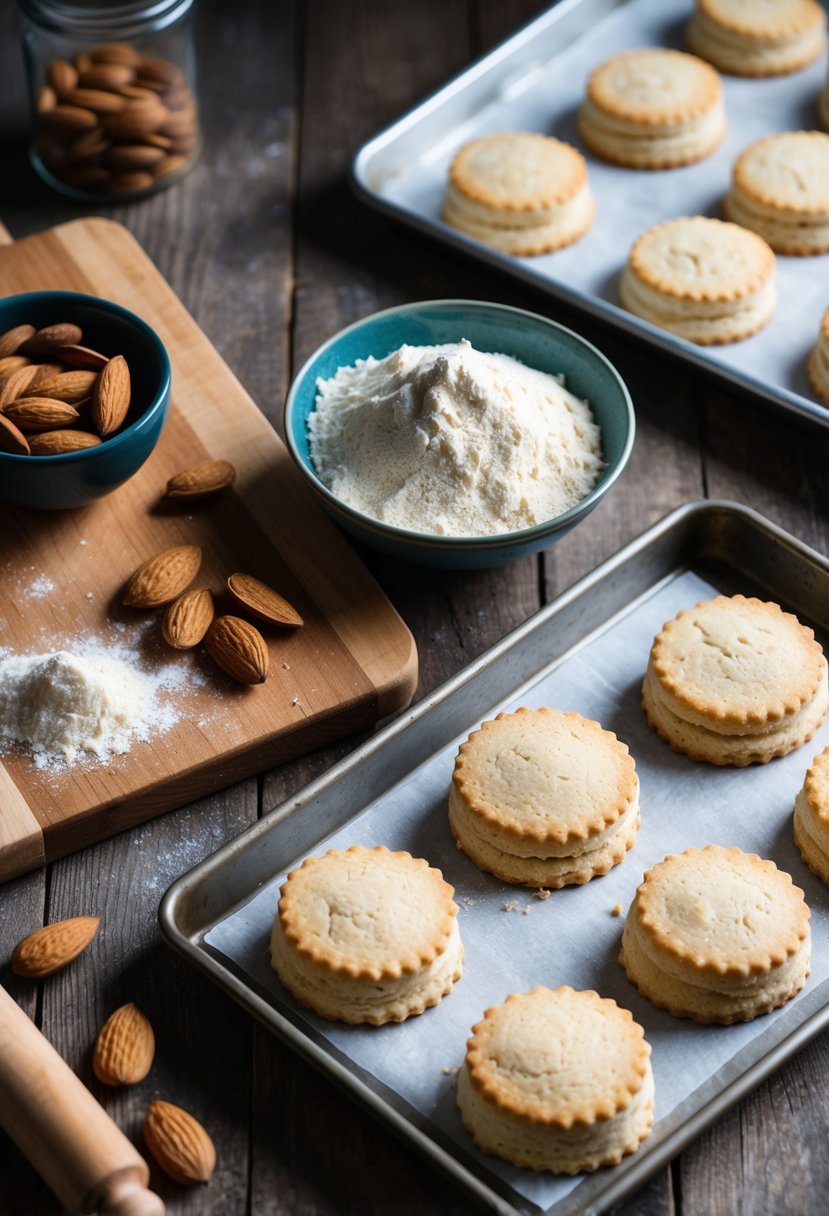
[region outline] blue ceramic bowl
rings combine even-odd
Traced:
[[[50,290],[15,295],[0,299],[0,334],[24,322],[40,327],[61,322],[74,322],[83,330],[83,343],[107,355],[123,354],[128,364],[131,378],[132,399],[125,427],[99,445],[76,452],[47,456],[23,456],[0,452],[0,501],[27,508],[69,508],[82,506],[111,492],[135,473],[147,459],[156,444],[165,419],[170,395],[170,364],[166,349],[154,331],[135,314],[116,304],[94,296],[64,291]]]
[[[290,389],[284,411],[285,432],[289,451],[316,499],[341,527],[368,545],[400,559],[428,566],[456,569],[480,569],[498,565],[549,546],[588,515],[610,489],[625,467],[634,440],[635,418],[629,394],[618,372],[595,347],[568,329],[544,317],[511,307],[478,301],[440,300],[398,306],[373,315],[348,327],[324,343],[301,368]],[[509,355],[529,366],[548,373],[564,375],[567,388],[577,396],[588,400],[601,430],[605,470],[592,492],[567,512],[527,529],[485,537],[436,536],[384,524],[344,504],[318,479],[310,457],[307,419],[315,407],[317,378],[329,379],[339,368],[369,356],[381,359],[404,344],[427,345],[456,342],[466,338],[479,351]]]

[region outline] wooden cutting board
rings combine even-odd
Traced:
[[[69,512],[25,512],[0,505],[0,648],[16,653],[48,653],[87,635],[141,646],[147,667],[173,662],[187,668],[186,689],[168,694],[179,720],[107,765],[82,762],[55,771],[39,770],[21,751],[6,751],[0,765],[0,881],[10,878],[270,766],[366,726],[407,704],[414,692],[418,664],[412,635],[334,525],[319,511],[301,481],[282,442],[131,235],[112,221],[89,217],[0,247],[0,295],[54,287],[104,296],[139,313],[163,339],[172,361],[172,403],[157,449],[134,478],[98,503]],[[275,587],[298,608],[306,624],[296,631],[267,631],[271,668],[266,684],[246,689],[223,676],[202,652],[172,652],[160,639],[159,618],[119,606],[123,583],[138,564],[161,549],[183,542],[203,545],[205,560],[197,582],[219,592],[228,574],[244,570]],[[232,460],[238,472],[234,487],[213,501],[167,507],[159,504],[168,477],[208,457]]]

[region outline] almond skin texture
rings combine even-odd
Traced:
[[[224,460],[210,460],[182,472],[169,479],[164,497],[169,499],[184,500],[194,500],[204,498],[219,492],[232,484],[236,475],[235,467],[229,462]]]
[[[183,1109],[165,1101],[154,1101],[149,1104],[142,1129],[145,1142],[158,1164],[174,1181],[187,1185],[196,1185],[208,1183],[215,1167],[216,1157],[215,1147],[209,1135],[198,1121]]]
[[[28,455],[30,451],[30,445],[24,434],[4,414],[0,412],[0,451],[18,455]]]
[[[40,928],[22,940],[14,950],[11,965],[14,974],[28,978],[41,978],[56,972],[78,957],[94,938],[100,923],[100,918],[95,916],[85,916],[59,921]]]
[[[178,597],[167,609],[162,624],[162,634],[168,645],[177,649],[188,649],[200,644],[214,618],[213,598],[209,590],[201,588],[189,591]]]
[[[30,452],[34,455],[59,455],[82,450],[99,445],[101,441],[99,437],[88,432],[72,430],[54,430],[37,434],[33,434],[29,442]]]
[[[0,382],[0,411],[11,402],[27,393],[38,370],[38,365],[31,364],[6,373]]]
[[[35,327],[29,324],[22,324],[11,329],[0,335],[0,359],[16,354],[20,346],[36,334]]]
[[[50,358],[57,355],[60,347],[70,344],[79,344],[82,340],[82,330],[78,326],[71,323],[59,323],[40,329],[24,342],[17,353],[36,358],[43,356]]]
[[[202,559],[202,549],[197,546],[183,545],[164,550],[138,567],[129,580],[125,592],[123,603],[128,606],[144,608],[156,607],[176,599],[192,582],[199,570]]]
[[[268,623],[283,626],[301,626],[304,620],[288,601],[267,585],[251,576],[243,573],[235,573],[228,578],[227,587],[233,599],[253,616]]]
[[[115,1010],[106,1021],[98,1034],[93,1053],[92,1064],[95,1075],[102,1083],[112,1086],[134,1084],[144,1079],[149,1073],[155,1053],[155,1039],[152,1027],[146,1016],[132,1002]]]
[[[243,684],[260,684],[265,681],[269,665],[269,657],[266,644],[258,630],[248,622],[236,616],[226,615],[215,619],[208,630],[204,640],[206,649],[211,657],[229,676]]]
[[[108,361],[97,377],[92,395],[91,416],[93,426],[102,437],[111,434],[121,426],[128,412],[131,396],[130,374],[127,363],[123,356],[117,355]]]
[[[51,398],[72,403],[90,395],[97,380],[97,373],[93,371],[76,369],[39,380],[37,387],[39,396]]]
[[[71,344],[61,348],[60,353],[60,361],[66,368],[99,371],[108,363],[108,357],[90,348]]]
[[[5,416],[25,433],[44,432],[71,426],[79,420],[80,415],[74,406],[66,402],[45,397],[21,397],[5,406]]]
[[[31,364],[31,361],[26,355],[15,354],[0,358],[0,375],[5,376],[14,371]]]

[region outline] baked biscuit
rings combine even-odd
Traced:
[[[662,169],[693,163],[709,155],[725,136],[726,124],[722,85],[716,70],[695,56],[664,49],[626,51],[607,60],[594,70],[587,83],[587,97],[579,113],[579,134],[588,148],[603,159],[633,168]]]
[[[645,874],[626,918],[619,961],[643,997],[674,1015],[703,1023],[730,1024],[755,1018],[786,1003],[802,989],[810,969],[809,911],[801,890],[793,885],[790,876],[756,855],[714,844],[665,858]]]
[[[809,740],[826,715],[829,696],[826,660],[812,630],[775,604],[739,595],[704,600],[667,623],[653,642],[642,690],[642,703],[650,725],[671,747],[695,760],[740,767],[786,755]]]
[[[443,213],[444,221],[500,251],[524,257],[553,251],[577,241],[591,225],[596,208],[588,181],[586,162],[577,150],[559,140],[534,133],[521,132],[490,135],[468,142],[456,153],[451,165]]]
[[[822,318],[818,339],[809,356],[807,367],[809,379],[813,390],[829,405],[829,309],[827,309]]]
[[[544,707],[500,714],[484,723],[461,745],[455,763],[449,798],[449,824],[457,844],[478,867],[505,881],[544,889],[583,884],[621,862],[634,842],[639,826],[639,782],[627,746],[598,724],[577,714]]]
[[[776,305],[775,256],[764,240],[736,225],[696,215],[667,221],[648,229],[635,241],[620,280],[620,302],[629,311],[662,328],[699,345],[723,344],[743,339],[760,330],[771,319]]]
[[[381,1025],[390,1021],[399,1022],[439,1003],[461,976],[463,954],[452,887],[444,881],[440,871],[408,853],[356,846],[343,851],[334,849],[320,857],[310,858],[289,874],[283,886],[271,937],[271,964],[281,980],[297,1000],[327,1019]]]
[[[696,9],[686,29],[686,41],[691,50],[723,71],[737,76],[764,77],[796,71],[810,63],[821,54],[826,44],[826,15],[817,0],[697,0]]]
[[[795,803],[793,822],[795,841],[807,866],[825,883],[829,885],[829,747],[827,747],[812,762]]]
[[[779,253],[805,256],[829,252],[829,134],[815,131],[797,131],[780,133],[762,138],[745,149],[733,164],[731,189],[724,199],[724,210],[728,218],[759,234]]]
[[[481,1149],[527,1168],[571,1174],[617,1164],[625,1155],[635,1152],[652,1128],[654,1092],[649,1043],[629,1012],[593,991],[576,991],[566,986],[551,990],[540,986],[525,994],[509,996],[503,1004],[488,1009],[468,1040],[465,1062],[458,1076],[457,1101],[464,1125]]]

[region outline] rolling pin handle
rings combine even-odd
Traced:
[[[87,1203],[82,1206],[81,1212],[93,1212],[100,1216],[164,1216],[165,1206],[161,1198],[144,1186],[142,1180],[131,1170],[117,1172],[104,1180]]]

